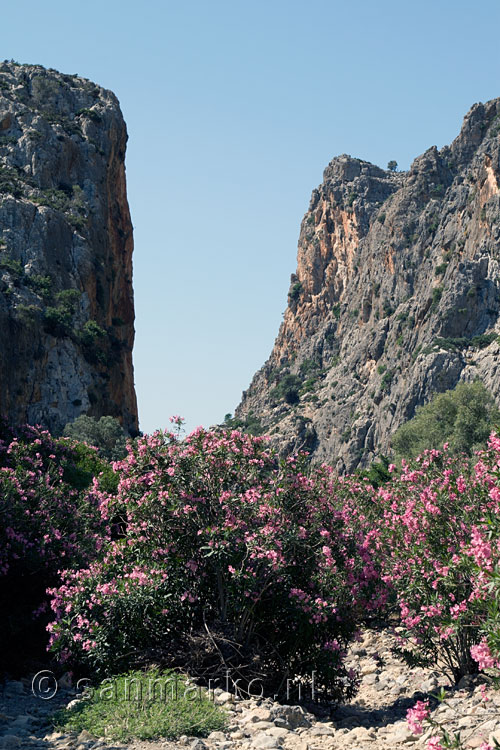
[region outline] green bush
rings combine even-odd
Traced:
[[[270,393],[272,399],[277,400],[282,400],[291,405],[298,403],[300,399],[299,393],[302,384],[302,380],[299,376],[292,374],[287,374],[281,379],[276,387]]]
[[[96,111],[91,109],[86,108],[82,108],[76,112],[76,116],[81,116],[86,117],[96,123],[101,123],[102,119],[101,115]]]
[[[24,267],[22,263],[18,260],[12,258],[8,256],[0,257],[0,269],[6,270],[10,273],[15,276],[20,277],[24,276]]]
[[[47,275],[34,274],[26,277],[26,284],[33,289],[38,296],[42,297],[46,302],[50,299],[52,292],[52,278]]]
[[[382,377],[381,382],[381,387],[382,391],[388,391],[392,382],[394,376],[394,372],[392,371],[385,371]]]
[[[434,339],[433,346],[452,351],[460,350],[470,346],[480,349],[485,348],[498,339],[498,334],[494,332],[489,332],[491,333],[477,335],[470,338],[462,337],[450,338],[452,337],[444,338],[437,337],[439,338]]]
[[[296,301],[300,298],[303,289],[303,285],[300,281],[296,281],[293,285],[290,291],[289,296],[291,300]]]
[[[433,289],[432,292],[431,310],[434,311],[436,310],[438,306],[442,296],[444,289],[442,286],[438,286]]]
[[[108,358],[108,350],[107,352],[108,336],[107,331],[100,327],[96,321],[91,319],[85,323],[81,329],[75,333],[76,340],[79,342],[83,349],[84,354],[87,360],[94,363],[99,362],[106,365]]]
[[[0,193],[9,194],[17,198],[23,197],[23,186],[16,171],[11,168],[0,166]]]
[[[396,454],[408,459],[415,457],[427,448],[440,449],[445,443],[449,443],[450,451],[454,453],[463,452],[470,456],[472,451],[486,444],[489,435],[499,419],[500,414],[492,396],[480,380],[471,383],[460,383],[453,389],[437,395],[426,406],[418,407],[414,418],[399,428],[392,437],[392,444]]]
[[[111,416],[104,416],[99,419],[85,415],[81,415],[71,423],[66,424],[63,431],[63,435],[79,442],[83,442],[96,447],[100,456],[104,459],[115,461],[123,458],[126,454],[126,434],[123,428],[117,419]]]
[[[446,271],[448,264],[447,262],[444,262],[435,267],[435,275],[437,276],[444,275]]]
[[[77,304],[82,294],[76,289],[65,289],[56,294],[55,298],[57,305],[47,307],[44,314],[45,329],[52,335],[58,337],[68,337],[72,335],[73,331],[73,319],[76,312]]]

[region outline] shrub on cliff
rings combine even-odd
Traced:
[[[392,439],[393,447],[397,455],[412,459],[427,449],[440,449],[444,443],[448,443],[450,450],[455,453],[463,452],[470,455],[474,449],[485,446],[490,432],[500,420],[500,413],[491,394],[480,380],[473,383],[460,383],[453,389],[437,395],[425,406],[417,408],[415,417],[397,430]]]
[[[280,380],[275,388],[271,392],[271,398],[275,400],[285,400],[285,402],[292,405],[299,402],[300,398],[299,391],[302,384],[302,380],[298,375],[292,374],[285,374]]]
[[[85,569],[64,573],[64,585],[52,592],[55,622],[50,625],[52,648],[61,656],[102,674],[149,660],[168,666],[186,667],[191,675],[224,680],[227,668],[232,677],[242,678],[239,688],[253,680],[268,693],[285,693],[288,679],[301,678],[306,690],[314,671],[316,684],[330,700],[351,696],[356,682],[343,666],[343,652],[373,597],[374,570],[364,543],[332,491],[332,473],[326,467],[309,470],[303,456],[279,462],[262,438],[226,431],[206,431],[200,428],[182,441],[175,434],[158,432],[128,445],[128,456],[116,466],[120,479],[116,496],[100,493],[101,513],[121,525],[122,537],[106,543],[98,560]]]

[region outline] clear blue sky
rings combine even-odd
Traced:
[[[321,181],[323,168],[335,154],[348,153],[384,166],[393,158],[406,169],[414,157],[430,146],[448,144],[458,132],[463,116],[473,103],[500,96],[499,1],[483,0],[476,8],[463,0],[405,2],[393,0],[342,2],[335,0],[218,2],[145,0],[141,3],[105,0],[76,3],[27,0],[2,6],[3,58],[30,62],[85,76],[114,91],[119,97],[130,135],[127,159],[128,192],[135,232],[134,276],[137,320],[134,360],[141,426],[144,431],[166,426],[171,413],[186,416],[189,428],[218,422],[237,405],[242,391],[269,355],[284,311],[290,275],[294,270],[299,226],[313,188]]]

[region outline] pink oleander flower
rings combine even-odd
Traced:
[[[485,638],[478,644],[470,647],[470,653],[473,659],[477,662],[479,667],[481,670],[491,668],[498,666],[499,663],[491,654],[489,646]]]
[[[485,684],[481,684],[480,687],[481,696],[481,700],[485,703],[489,701],[490,700],[487,694],[487,688]]]
[[[432,736],[427,742],[426,746],[426,750],[444,750],[444,748],[440,741],[440,738],[437,736]]]
[[[414,707],[407,711],[406,718],[410,730],[415,734],[421,734],[423,731],[422,723],[430,714],[428,701],[417,701]]]

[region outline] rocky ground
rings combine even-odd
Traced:
[[[85,732],[75,734],[54,732],[47,721],[51,713],[74,698],[71,688],[62,686],[54,700],[42,700],[31,693],[31,678],[6,682],[0,694],[0,748],[25,748],[29,750],[95,750],[103,748],[122,750],[290,750],[394,750],[413,747],[420,750],[437,730],[430,729],[420,736],[413,735],[408,728],[405,717],[407,709],[434,692],[440,685],[447,686],[447,679],[429,669],[410,668],[391,654],[392,636],[386,631],[367,630],[362,635],[361,641],[353,645],[348,658],[351,666],[360,672],[361,682],[359,692],[354,700],[333,710],[316,708],[314,714],[298,706],[284,706],[269,700],[233,701],[228,693],[216,692],[215,700],[227,708],[230,718],[226,732],[213,732],[206,740],[184,737],[178,741],[136,742],[125,745],[95,738]],[[431,699],[432,717],[452,732],[460,731],[465,747],[478,748],[485,741],[500,740],[500,695],[479,678],[464,678],[457,688],[449,690],[446,702],[439,704]]]

